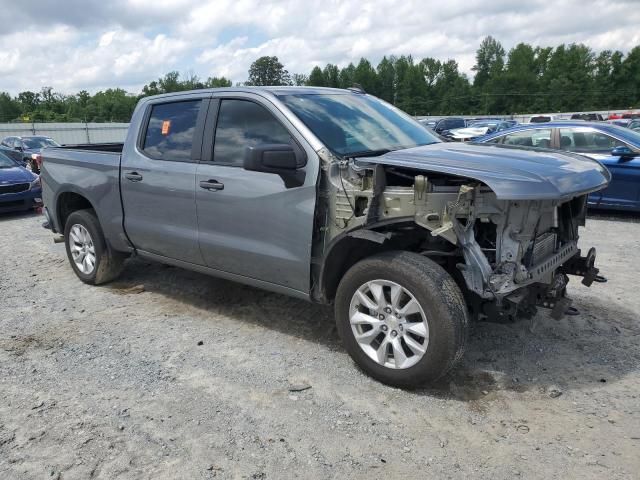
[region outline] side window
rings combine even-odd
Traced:
[[[626,146],[625,143],[603,133],[589,129],[582,128],[578,129],[560,129],[560,149],[576,152],[595,153],[607,153],[617,146]]]
[[[214,143],[214,162],[238,166],[242,166],[246,147],[262,144],[291,144],[291,136],[284,126],[263,106],[248,100],[223,99],[220,105]]]
[[[143,144],[143,151],[149,156],[156,159],[181,161],[190,160],[195,130],[198,116],[202,101],[197,100],[184,101],[153,105]]]
[[[540,148],[549,148],[551,141],[551,129],[533,129],[531,130],[519,131],[508,134],[502,137],[504,145],[522,146]]]

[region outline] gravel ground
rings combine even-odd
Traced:
[[[336,336],[330,309],[174,268],[132,259],[120,280],[100,288],[83,285],[71,272],[62,245],[53,245],[50,233],[39,227],[43,217],[32,215],[0,216],[0,479],[177,478],[323,479],[328,478],[493,478],[640,478],[640,338],[638,280],[640,224],[634,216],[592,218],[583,234],[583,245],[598,247],[600,267],[610,282],[587,288],[574,279],[569,290],[581,314],[557,322],[541,312],[532,320],[507,325],[484,323],[474,325],[464,365],[431,389],[409,392],[380,385],[361,373],[342,349]]]

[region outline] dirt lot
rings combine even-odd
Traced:
[[[640,223],[632,216],[591,218],[582,244],[598,246],[600,265],[610,282],[587,289],[574,280],[569,293],[582,314],[556,322],[541,312],[533,321],[506,325],[482,323],[474,326],[464,365],[434,388],[412,393],[383,386],[361,374],[338,344],[330,309],[174,268],[132,260],[118,283],[92,288],[77,280],[67,262],[62,245],[53,245],[50,233],[39,227],[43,217],[14,215],[0,218],[0,478],[106,478],[242,478],[265,479],[306,478],[495,478],[640,478],[640,367],[639,278]]]

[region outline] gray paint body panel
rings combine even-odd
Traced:
[[[475,179],[489,186],[500,200],[560,200],[601,189],[607,185],[610,179],[610,174],[600,163],[582,156],[549,151],[529,150],[501,146],[454,143],[438,143],[429,145],[391,152],[382,156],[361,159],[359,163],[369,163],[410,168],[426,173],[435,172]]]
[[[49,208],[56,231],[64,233],[64,225],[60,225],[57,213],[58,199],[62,193],[76,193],[88,199],[96,212],[107,240],[114,249],[120,251],[131,251],[131,246],[123,228],[123,213],[120,197],[120,154],[116,153],[86,151],[66,149],[48,148],[43,151],[43,155],[48,161],[43,166],[41,173],[43,185],[43,202]]]

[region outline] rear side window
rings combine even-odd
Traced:
[[[543,148],[550,148],[551,134],[551,129],[534,129],[532,130],[518,131],[499,138],[504,139],[502,143],[506,145],[530,147]]]
[[[246,147],[264,144],[290,144],[292,140],[288,131],[267,109],[256,103],[247,100],[223,99],[220,106],[214,144],[214,162],[238,166],[242,166]]]
[[[202,101],[197,100],[153,105],[143,144],[143,150],[149,156],[156,159],[167,160],[186,161],[191,159],[191,155],[196,124]]]

